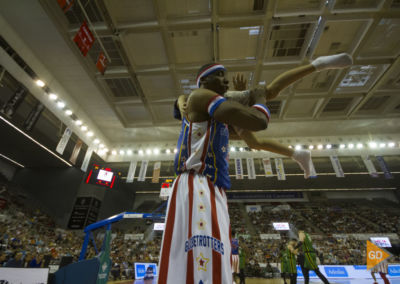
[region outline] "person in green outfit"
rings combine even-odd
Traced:
[[[296,256],[298,253],[298,249],[295,247],[297,243],[297,239],[291,239],[288,244],[281,247],[281,275],[283,279],[285,284],[287,284],[286,279],[287,278],[291,279],[290,280],[290,284],[296,284],[297,282],[297,273],[296,260]]]
[[[300,243],[296,246],[302,248],[300,255],[299,253],[298,261],[300,265],[304,278],[305,284],[309,284],[309,271],[312,269],[324,284],[329,284],[329,282],[326,278],[320,271],[316,262],[316,254],[314,249],[312,243],[310,236],[306,233],[300,229],[299,233],[299,237]]]

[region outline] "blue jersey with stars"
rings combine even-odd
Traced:
[[[234,255],[238,255],[239,253],[239,243],[238,239],[234,238],[231,241],[231,253]]]
[[[226,124],[217,121],[211,118],[210,120],[201,122],[189,122],[185,117],[182,121],[182,126],[177,145],[177,151],[174,164],[176,173],[179,174],[183,172],[193,170],[207,177],[217,186],[225,189],[229,189],[231,185],[228,169],[229,132]]]

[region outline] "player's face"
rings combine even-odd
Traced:
[[[203,83],[205,88],[212,90],[221,95],[222,95],[227,91],[229,87],[228,86],[229,82],[226,77],[225,71],[221,70],[219,70],[215,72],[206,77],[204,83]]]

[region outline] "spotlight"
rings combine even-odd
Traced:
[[[231,152],[235,152],[236,151],[235,147],[231,147],[230,150]]]
[[[175,147],[174,151],[175,155],[177,153],[177,149]]]
[[[151,149],[147,149],[146,152],[147,155],[151,155],[152,153]]]
[[[86,134],[88,137],[91,137],[95,134],[91,131],[90,131]]]
[[[138,154],[142,156],[143,155],[144,155],[143,149],[142,151],[141,148],[138,152]]]
[[[106,146],[104,144],[100,144],[99,146],[100,148],[104,148]]]
[[[36,85],[40,87],[44,87],[45,85],[45,83],[44,82],[40,80],[36,80]]]
[[[75,124],[79,126],[82,125],[82,121],[81,120],[77,120],[76,119]]]
[[[311,145],[308,147],[310,150],[314,149],[314,147],[315,146]]]
[[[320,144],[316,147],[320,150],[323,149],[323,145]]]
[[[392,148],[396,145],[395,144],[394,142],[390,142],[389,144],[388,142],[388,146],[391,148]]]
[[[384,143],[380,143],[379,146],[381,148],[385,148],[386,146],[386,144]]]
[[[161,152],[160,151],[158,148],[154,148],[156,149],[153,149],[153,153],[156,155],[157,155]]]
[[[132,153],[132,150],[128,149],[130,150],[127,150],[127,155],[132,155],[133,151]]]
[[[58,101],[57,103],[57,107],[61,109],[63,109],[65,107],[65,103],[61,101]]]
[[[297,145],[296,144],[295,149],[298,150],[302,149],[302,146],[301,145]]]
[[[331,149],[332,147],[332,145],[331,144],[327,144],[326,147],[326,149]]]
[[[106,153],[110,150],[107,148],[105,148],[104,151]]]
[[[373,148],[377,148],[377,143],[375,142],[369,142],[369,147],[375,149]]]
[[[339,148],[342,149],[344,149],[346,147],[345,144],[340,144]]]
[[[348,148],[351,149],[352,149],[354,148],[354,144],[350,143],[349,145],[348,143]]]
[[[114,155],[118,154],[117,153],[117,151],[116,150],[112,150],[111,154]]]
[[[121,155],[125,155],[125,152],[122,150],[120,150],[119,153]]]
[[[95,143],[93,144],[99,144],[100,142],[100,140],[96,138],[93,142]],[[101,147],[100,146],[100,148],[101,148]]]
[[[83,131],[87,131],[88,130],[87,126],[83,126],[85,125],[81,126],[81,130]]]
[[[68,109],[68,110],[65,111],[65,114],[68,116],[72,115],[73,112],[72,111]]]
[[[288,148],[292,149],[293,148],[290,144],[288,147]]]
[[[363,148],[363,144],[359,143],[357,145],[357,149],[359,149]]]
[[[49,99],[54,101],[55,100],[59,97],[55,94],[54,93],[50,93],[49,95]]]
[[[240,152],[243,152],[244,150],[243,146],[242,148],[241,146],[239,149]]]
[[[171,153],[170,149],[166,149],[166,154],[170,154]]]

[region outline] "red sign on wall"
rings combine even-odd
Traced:
[[[102,51],[99,55],[96,65],[97,69],[101,72],[100,73],[104,75],[105,69],[106,71],[107,63],[107,59],[103,52]]]
[[[83,55],[85,57],[92,46],[95,40],[94,36],[93,35],[89,29],[86,22],[83,22],[78,32],[74,38],[74,42],[77,44]]]
[[[65,13],[71,8],[74,2],[74,0],[57,0],[58,2],[58,3],[64,12]]]

